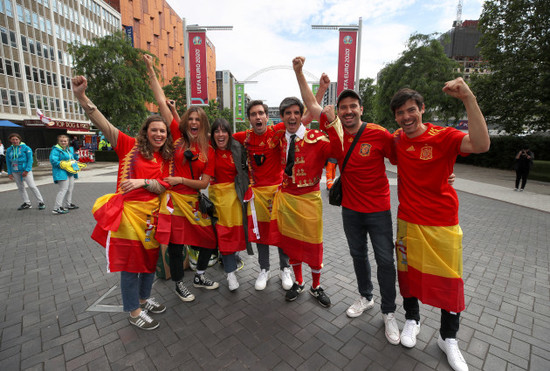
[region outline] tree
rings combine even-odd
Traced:
[[[484,4],[479,26],[482,36],[479,45],[482,57],[487,61],[491,74],[478,76],[473,81],[474,89],[481,107],[489,124],[495,124],[512,134],[533,130],[550,130],[550,3],[546,0],[487,0]]]
[[[374,109],[375,101],[376,86],[374,83],[374,79],[370,78],[366,78],[364,79],[360,79],[359,86],[359,94],[362,100],[363,112],[361,120],[365,122],[376,122]]]
[[[459,65],[446,56],[441,42],[435,38],[436,34],[427,35],[419,34],[412,34],[408,41],[407,47],[398,60],[385,66],[379,74],[377,91],[375,97],[375,122],[391,130],[398,128],[393,115],[389,107],[391,99],[399,89],[406,87],[416,90],[424,96],[426,110],[423,116],[424,122],[436,119],[446,124],[452,117],[457,123],[464,111],[463,106],[461,102],[443,93],[442,89],[445,82],[455,78],[460,74],[456,70]]]
[[[175,76],[171,79],[169,84],[163,87],[164,93],[167,98],[176,101],[176,110],[181,117],[186,110],[186,82],[185,78]]]
[[[69,45],[69,51],[73,57],[75,65],[73,69],[76,74],[87,76],[88,82],[87,94],[105,116],[114,126],[131,135],[135,134],[148,114],[145,105],[146,101],[153,101],[154,97],[148,85],[148,77],[145,64],[142,59],[142,55],[147,52],[133,47],[122,31],[117,33],[92,40],[91,45],[82,45],[73,44]]]

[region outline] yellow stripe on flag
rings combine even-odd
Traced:
[[[315,191],[297,196],[284,192],[278,192],[275,198],[273,210],[273,219],[276,219],[279,231],[283,235],[301,241],[313,244],[317,244],[322,243],[323,239],[322,226],[322,203],[320,191]]]
[[[209,186],[209,192],[208,190],[209,197],[216,207],[216,215],[218,218],[218,225],[227,227],[242,226],[242,207],[236,192],[234,183],[222,183]]]
[[[278,185],[273,186],[253,187],[254,198],[253,201],[255,206],[256,214],[258,222],[263,222],[270,223],[273,205],[274,196],[277,191]],[[248,215],[251,215],[250,206],[248,208]]]

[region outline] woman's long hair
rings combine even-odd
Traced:
[[[200,124],[198,136],[196,142],[201,153],[205,159],[208,155],[209,141],[209,131],[210,125],[207,116],[205,112],[201,107],[195,106],[190,106],[186,111],[181,119],[179,125],[179,129],[182,135],[182,137],[185,143],[185,148],[189,148],[192,143],[191,138],[189,134],[190,127],[189,122],[189,118],[191,113],[195,112],[199,115]]]
[[[150,115],[142,125],[136,137],[137,143],[137,147],[139,151],[143,157],[149,160],[153,159],[153,153],[154,151],[147,137],[147,132],[149,127],[152,122],[161,122],[165,125],[167,132],[167,136],[164,145],[160,148],[159,152],[164,160],[171,160],[174,151],[173,140],[170,130],[169,126],[163,118],[159,115]]]
[[[229,135],[228,141],[226,150],[227,149],[231,149],[232,137],[232,131],[231,127],[228,122],[224,119],[222,118],[217,118],[213,123],[210,132],[211,144],[214,149],[218,149],[217,143],[216,142],[214,138],[214,134],[217,129],[220,128],[223,132],[227,132]]]

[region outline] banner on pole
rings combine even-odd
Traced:
[[[189,32],[188,35],[189,54],[190,86],[191,93],[190,100],[191,105],[208,105],[208,90],[207,67],[206,44],[206,31],[200,31],[198,32]]]
[[[246,110],[245,103],[244,84],[235,84],[235,95],[236,93],[235,100],[235,117],[237,122],[245,122],[245,112]]]
[[[338,95],[345,89],[354,89],[355,75],[356,61],[357,31],[341,30],[339,34],[339,47],[338,68],[338,72],[337,95]]]

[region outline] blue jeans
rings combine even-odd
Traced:
[[[265,269],[266,271],[270,271],[270,256],[269,252],[270,245],[261,244],[257,243],[258,257],[258,261],[261,269]],[[279,265],[281,270],[289,267],[289,258],[280,247],[278,247],[279,261]]]
[[[372,299],[373,285],[371,279],[371,268],[368,256],[367,234],[369,235],[373,246],[374,255],[377,265],[377,276],[380,288],[381,299],[381,311],[385,314],[395,312],[396,308],[395,300],[396,296],[396,271],[394,259],[394,251],[391,214],[390,210],[380,212],[364,213],[342,207],[342,215],[344,231],[347,239],[356,275],[359,293],[368,300]]]
[[[121,287],[123,306],[123,311],[130,312],[139,308],[140,306],[139,299],[147,299],[150,297],[153,281],[154,281],[155,273],[136,273],[121,271]]]

